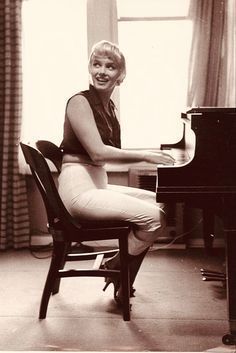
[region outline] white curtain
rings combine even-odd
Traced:
[[[235,31],[235,10],[234,8],[235,0],[192,0],[190,8],[190,17],[193,21],[193,39],[190,60],[189,75],[188,106],[235,106],[235,45],[234,41]]]
[[[88,55],[90,54],[92,46],[97,42],[101,40],[108,40],[114,43],[118,43],[118,32],[117,11],[117,7],[116,0],[87,0],[87,31],[88,51]],[[119,117],[119,91],[117,88],[113,93],[112,97],[118,110],[118,119]]]
[[[87,23],[88,45],[88,53],[90,53],[92,46],[97,42],[101,40],[108,40],[117,43],[118,41],[118,34],[117,15],[117,11],[116,0],[87,0]]]
[[[236,41],[236,0],[227,0],[227,4],[225,16],[223,35],[223,39],[222,56],[219,81],[218,102],[218,106],[236,106],[236,47],[235,49]]]

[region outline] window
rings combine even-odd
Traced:
[[[122,146],[128,148],[157,148],[162,143],[176,142],[182,136],[182,124],[179,116],[186,106],[188,65],[192,31],[192,22],[187,18],[189,4],[189,0],[117,0],[118,8],[118,24],[119,44],[125,55],[127,63],[127,76],[120,88],[120,115],[122,131]]]
[[[159,147],[161,142],[175,142],[182,135],[182,125],[180,121],[180,113],[185,109],[186,99],[188,62],[191,39],[192,25],[187,16],[188,12],[189,0],[117,0],[119,44],[125,54],[127,62],[127,77],[120,87],[120,117],[122,132],[122,146],[127,148],[138,147]],[[48,139],[56,143],[60,143],[62,136],[65,105],[68,98],[75,93],[87,87],[89,80],[87,66],[87,41],[86,0],[23,0],[22,7],[23,39],[22,43],[23,67],[23,117],[22,140],[33,142],[39,139]]]
[[[88,79],[87,66],[87,43],[86,0],[24,0],[22,4],[22,11],[23,35],[22,46],[23,86],[23,117],[22,140],[33,142],[39,139],[48,139],[56,143],[60,143],[62,136],[62,132],[66,100],[73,94],[87,86]]]

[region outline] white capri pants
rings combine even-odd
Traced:
[[[164,212],[156,202],[156,194],[153,192],[127,186],[109,185],[106,171],[104,167],[85,163],[77,163],[63,163],[61,172],[58,179],[58,190],[64,204],[67,209],[72,216],[78,219],[105,220],[123,220],[133,223],[133,229],[129,235],[128,239],[129,255],[138,255],[151,245],[160,235],[165,225],[165,221]]]

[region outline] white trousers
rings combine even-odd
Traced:
[[[165,220],[164,213],[161,208],[156,202],[156,193],[141,189],[124,186],[112,185],[108,184],[108,180],[106,172],[104,168],[89,164],[75,163],[64,163],[58,180],[59,184],[59,193],[67,209],[72,216],[79,219],[104,220],[123,220],[133,223],[133,229],[128,238],[129,250],[129,254],[133,255],[137,255],[144,251],[147,247],[151,246],[155,240],[159,237],[165,225]]]

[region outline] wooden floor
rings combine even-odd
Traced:
[[[171,249],[157,250],[155,246],[147,255],[135,284],[136,290],[136,297],[132,299],[132,320],[128,322],[123,322],[121,314],[114,304],[111,286],[104,294],[102,290],[104,283],[102,278],[70,278],[62,280],[60,293],[50,299],[47,318],[41,321],[37,319],[41,295],[49,264],[50,258],[38,259],[32,256],[28,250],[0,252],[0,281],[1,285],[0,298],[0,351],[103,351],[110,352],[115,351],[142,352],[146,351],[169,352],[236,352],[236,347],[224,346],[221,340],[223,335],[228,332],[226,293],[221,282],[203,282],[200,273],[202,266],[216,270],[223,270],[224,255],[222,251],[213,256],[206,256],[203,249],[175,250]],[[39,253],[43,258],[51,253]],[[80,263],[76,263],[77,267],[85,267]]]

